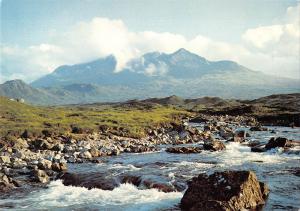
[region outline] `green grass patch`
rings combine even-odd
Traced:
[[[35,135],[41,135],[43,130],[47,130],[52,133],[61,134],[70,134],[75,127],[79,128],[81,132],[99,131],[104,128],[115,134],[121,134],[130,137],[142,137],[146,135],[148,130],[156,128],[160,126],[167,126],[173,124],[179,124],[182,117],[190,115],[190,113],[184,110],[170,106],[150,105],[125,105],[121,104],[112,106],[102,105],[73,106],[55,107],[41,107],[29,105],[10,100],[4,97],[0,97],[0,136],[3,137],[9,134],[17,136],[22,134],[26,130]]]

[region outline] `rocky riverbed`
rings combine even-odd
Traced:
[[[187,181],[193,177],[203,173],[211,174],[216,171],[235,170],[253,170],[259,179],[269,185],[270,193],[265,209],[298,209],[300,205],[295,199],[299,198],[299,178],[300,150],[299,146],[300,134],[299,128],[272,127],[262,127],[253,118],[238,116],[202,116],[193,119],[188,122],[183,122],[181,126],[172,128],[160,128],[149,132],[149,136],[141,139],[136,139],[97,133],[89,134],[76,137],[72,136],[64,136],[32,138],[27,137],[19,138],[15,141],[2,146],[0,154],[1,171],[0,176],[1,200],[0,204],[1,208],[26,209],[80,209],[117,210],[121,207],[125,210],[134,210],[138,209],[149,210],[180,209],[180,201],[187,187]]]

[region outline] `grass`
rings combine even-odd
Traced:
[[[10,135],[19,136],[26,130],[35,136],[41,135],[44,130],[58,134],[70,134],[75,127],[80,128],[83,132],[98,131],[102,128],[109,129],[110,133],[132,137],[142,137],[146,135],[149,129],[153,129],[163,125],[166,126],[173,124],[178,124],[183,116],[189,115],[190,113],[184,110],[170,106],[150,105],[127,105],[121,104],[112,106],[104,105],[75,106],[55,107],[42,107],[34,106],[10,100],[4,97],[0,97],[0,136],[3,137]]]

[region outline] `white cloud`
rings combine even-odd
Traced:
[[[145,74],[151,76],[160,76],[164,75],[168,72],[168,68],[166,64],[162,62],[158,63],[160,64],[154,64],[152,63],[148,64],[146,68],[145,69]]]
[[[16,76],[29,81],[50,72],[59,65],[84,62],[113,54],[117,59],[117,67],[116,71],[120,71],[126,64],[130,60],[150,51],[157,51],[169,53],[173,52],[182,47],[200,55],[210,60],[233,60],[252,69],[263,71],[270,74],[281,76],[296,77],[300,77],[299,51],[300,45],[299,21],[300,3],[295,7],[291,7],[287,9],[286,17],[278,24],[267,26],[260,26],[256,28],[248,29],[241,37],[241,43],[230,43],[217,41],[205,36],[199,35],[189,40],[182,35],[165,32],[161,33],[151,31],[133,32],[129,30],[122,20],[114,20],[96,17],[89,22],[81,22],[75,25],[70,31],[62,33],[56,32],[53,35],[53,43],[43,43],[25,48],[1,45],[1,58],[2,80],[11,79]],[[164,73],[164,65],[160,67],[147,67],[148,74]]]

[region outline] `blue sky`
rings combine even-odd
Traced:
[[[110,54],[115,54],[119,62],[120,69],[125,65],[127,61],[146,52],[155,50],[167,52],[171,52],[182,46],[200,55],[212,60],[231,59],[249,67],[270,74],[295,78],[299,77],[299,40],[299,1],[291,0],[199,0],[97,0],[1,0],[1,81],[18,78],[30,81],[52,71],[55,67],[67,63],[75,63],[82,62]],[[288,68],[282,72],[282,67]]]

